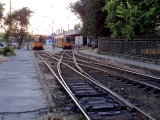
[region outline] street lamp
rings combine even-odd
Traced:
[[[69,23],[68,25],[68,32],[69,30]]]
[[[49,24],[48,31],[48,37],[49,35],[49,29],[50,25]]]
[[[53,33],[53,20],[52,22],[52,35]]]

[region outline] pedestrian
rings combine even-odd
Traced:
[[[55,45],[56,44],[52,43],[53,49],[55,49]]]
[[[29,43],[27,43],[27,50],[29,50]]]
[[[94,50],[94,46],[92,46],[92,52]]]

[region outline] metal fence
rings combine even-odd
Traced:
[[[133,37],[133,39],[129,41],[126,41],[124,37],[119,37],[115,39],[114,39],[110,37],[99,37],[98,40],[98,51],[102,52],[106,52],[108,54],[128,54],[138,56],[142,56],[149,57],[160,58],[160,35],[140,35],[142,36],[137,36]]]

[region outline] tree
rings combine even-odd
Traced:
[[[10,25],[9,24],[11,19],[12,23],[11,30],[14,31],[10,34],[18,39],[18,40],[20,47],[24,39],[27,35],[28,25],[30,25],[29,20],[31,16],[32,12],[33,13],[29,8],[25,7],[21,8],[23,9],[16,10],[9,15],[8,19],[6,19],[6,25]],[[8,20],[9,22],[7,22]],[[8,30],[7,32],[9,32]]]
[[[5,34],[3,36],[5,40],[6,38],[6,42],[11,42],[13,38],[16,38],[19,42],[20,47],[22,43],[24,38],[27,36],[28,25],[30,25],[29,20],[33,11],[32,12],[29,8],[25,7],[22,8],[14,11],[11,14],[10,12],[5,16],[3,16],[4,8],[3,9],[4,4],[0,3],[0,17],[1,29],[2,27],[5,31]]]
[[[82,33],[83,34],[87,36],[91,36],[97,40],[98,36],[109,36],[110,34],[110,30],[104,26],[105,24],[105,19],[107,15],[107,12],[103,11],[102,10],[102,9],[105,5],[105,0],[80,0],[78,1],[70,4],[71,11],[80,18],[83,24],[81,31]]]
[[[75,30],[77,30],[82,27],[81,26],[80,24],[75,24],[74,29]]]
[[[104,8],[104,10],[108,12],[108,16],[106,18],[106,27],[111,29],[110,30],[112,31],[112,35],[114,38],[118,36],[125,36],[127,40],[131,40],[132,37],[136,35],[147,34],[157,33],[158,31],[158,29],[156,29],[159,25],[160,4],[159,0],[117,0],[106,0],[106,5]]]
[[[0,28],[3,28],[3,21],[4,23],[3,17],[3,13],[5,9],[4,10],[4,5],[6,5],[0,2]],[[5,38],[5,35],[2,35],[3,40],[7,40]]]
[[[4,7],[5,4],[4,4],[0,2],[0,21],[2,19],[4,10],[5,10]]]

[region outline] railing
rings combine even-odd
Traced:
[[[119,37],[114,39],[110,37],[99,37],[98,42],[98,49],[99,53],[104,54],[112,55],[116,56],[132,58],[134,59],[141,58],[142,61],[151,61],[153,60],[156,64],[159,63],[160,63],[160,35],[140,35],[142,36],[137,36],[133,37],[133,39],[129,41],[126,41],[124,37]],[[159,62],[156,62],[157,61]]]

